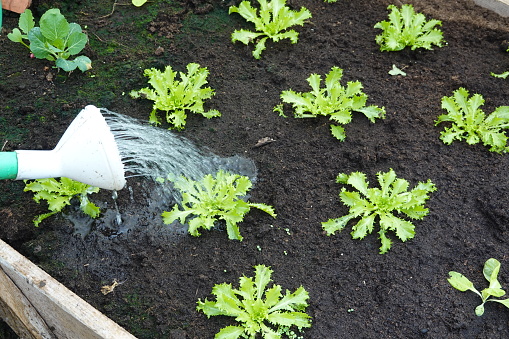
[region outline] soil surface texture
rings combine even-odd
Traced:
[[[198,299],[210,298],[213,285],[225,282],[238,286],[239,276],[254,276],[253,266],[263,264],[273,269],[273,282],[292,292],[302,285],[310,294],[307,312],[312,318],[312,327],[301,332],[304,338],[509,338],[508,308],[498,303],[488,303],[482,318],[473,313],[481,298],[473,293],[456,291],[447,281],[449,270],[463,273],[480,290],[488,286],[481,272],[486,259],[495,258],[502,263],[499,280],[503,288],[509,288],[509,204],[508,155],[494,153],[481,144],[473,145],[456,141],[447,146],[438,138],[448,123],[434,124],[443,111],[440,100],[462,87],[485,98],[482,108],[487,114],[508,103],[509,82],[489,75],[509,70],[509,20],[466,0],[450,1],[433,0],[407,1],[428,18],[440,19],[446,45],[429,50],[381,52],[375,41],[377,22],[388,19],[388,4],[400,5],[400,1],[345,0],[329,3],[319,0],[287,0],[291,9],[309,8],[313,17],[295,29],[300,33],[298,43],[268,41],[260,60],[252,58],[253,45],[230,42],[233,30],[254,27],[237,14],[228,15],[228,8],[240,1],[208,0],[174,1],[150,1],[138,9],[128,1],[61,1],[39,0],[31,6],[37,20],[48,8],[59,8],[69,21],[81,24],[90,39],[82,54],[93,60],[90,72],[59,72],[50,61],[29,58],[30,50],[7,39],[7,33],[17,26],[18,14],[5,12],[0,44],[0,139],[4,152],[20,149],[52,149],[72,120],[88,103],[147,122],[153,102],[129,97],[129,91],[148,86],[143,69],[171,67],[183,72],[189,62],[209,69],[208,84],[216,93],[204,106],[221,111],[222,116],[210,119],[190,114],[185,129],[174,133],[223,158],[238,155],[255,161],[258,175],[248,200],[274,206],[277,219],[253,208],[239,225],[244,241],[229,240],[222,224],[196,238],[164,224],[160,215],[173,205],[159,206],[150,193],[155,183],[143,178],[129,178],[127,187],[118,192],[117,206],[123,221],[131,226],[127,232],[115,223],[116,207],[110,191],[103,190],[89,198],[102,208],[102,216],[95,220],[80,218],[74,206],[34,227],[32,218],[47,211],[45,203],[36,203],[21,181],[0,181],[0,237],[69,288],[138,338],[212,338],[222,328],[236,323],[230,316],[207,317],[196,309]],[[377,187],[376,173],[392,169],[412,187],[429,179],[438,187],[426,203],[430,214],[415,223],[415,237],[403,243],[391,231],[392,247],[386,254],[379,254],[378,229],[361,240],[351,238],[352,220],[343,231],[327,237],[320,223],[349,213],[339,198],[341,187],[353,188],[334,182],[338,173],[365,172],[372,187]],[[354,112],[352,121],[345,126],[346,139],[343,143],[332,137],[328,118],[295,119],[289,106],[285,106],[286,119],[273,111],[283,90],[310,91],[306,78],[313,73],[325,75],[335,66],[344,70],[343,83],[359,80],[369,98],[367,104],[386,107],[387,116],[372,123],[362,114]],[[104,295],[100,287],[119,283],[111,293]],[[394,65],[405,72],[406,76],[388,74]],[[92,228],[88,233],[81,230],[85,224]],[[0,335],[10,337],[7,328]]]

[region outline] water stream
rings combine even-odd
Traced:
[[[140,215],[148,215],[152,213],[155,224],[163,225],[160,215],[162,211],[171,209],[175,203],[180,202],[180,192],[174,189],[171,182],[160,183],[156,179],[161,178],[185,176],[197,181],[207,174],[214,174],[220,169],[249,177],[254,183],[257,174],[256,167],[252,160],[238,156],[228,157],[220,157],[208,150],[198,147],[187,139],[171,131],[153,126],[147,123],[103,108],[101,111],[116,140],[125,168],[127,183],[126,187],[118,194],[128,194],[136,210],[123,210],[117,206],[114,193],[114,206],[109,206],[107,210],[103,209],[101,220],[103,227],[117,227],[116,233],[124,233],[139,224]],[[134,196],[129,178],[138,177],[143,190],[142,195]],[[142,201],[146,201],[146,206],[140,206]]]

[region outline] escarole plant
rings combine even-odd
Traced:
[[[296,25],[302,26],[306,19],[312,18],[311,12],[303,7],[298,11],[294,11],[286,6],[286,0],[257,0],[260,6],[259,11],[251,5],[249,1],[242,1],[238,7],[232,5],[229,9],[229,13],[237,13],[250,22],[255,24],[255,32],[243,29],[233,31],[231,38],[233,42],[239,41],[247,45],[257,40],[255,49],[252,53],[255,59],[259,59],[263,50],[267,47],[265,45],[267,38],[275,42],[284,39],[289,39],[293,45],[298,42],[298,32],[289,28]]]
[[[209,87],[203,87],[207,82],[207,78],[209,73],[207,68],[195,63],[191,63],[186,66],[187,73],[173,71],[172,66],[166,66],[165,70],[162,72],[154,68],[144,70],[144,75],[149,77],[148,83],[154,88],[145,87],[139,90],[134,90],[130,92],[131,97],[136,98],[142,97],[154,101],[153,108],[148,121],[156,125],[162,124],[157,115],[158,110],[166,112],[166,120],[170,125],[170,129],[173,128],[180,130],[185,127],[187,115],[187,111],[202,115],[207,118],[217,117],[221,115],[220,111],[214,110],[205,111],[204,107],[204,100],[209,99],[214,95],[214,90]],[[180,80],[176,79],[180,75]]]
[[[415,233],[413,223],[396,215],[401,214],[415,220],[424,218],[428,213],[428,209],[423,206],[431,193],[437,189],[430,179],[426,182],[419,182],[416,187],[408,192],[409,182],[404,179],[397,179],[395,171],[391,169],[385,173],[377,173],[380,188],[369,188],[365,173],[355,172],[349,174],[341,173],[336,177],[336,182],[350,185],[359,191],[357,192],[348,191],[343,187],[339,195],[342,202],[350,208],[349,213],[339,218],[331,219],[321,224],[328,236],[344,228],[351,219],[361,218],[354,226],[351,234],[353,239],[361,239],[373,232],[375,223],[378,219],[380,228],[378,232],[381,243],[380,254],[386,253],[391,247],[392,241],[385,235],[389,231],[394,231],[403,242],[414,237]]]
[[[183,210],[180,209],[178,204],[174,205],[173,209],[162,213],[164,223],[169,224],[178,219],[181,223],[185,223],[188,217],[189,233],[194,236],[200,236],[199,229],[202,228],[209,230],[213,227],[216,221],[223,220],[225,221],[229,239],[242,241],[243,237],[241,236],[237,223],[243,221],[244,215],[248,213],[251,208],[257,208],[267,213],[275,218],[276,214],[272,207],[261,203],[253,203],[242,200],[253,185],[248,177],[229,173],[221,170],[214,176],[209,174],[199,181],[195,181],[182,176],[173,183],[175,188],[182,192],[182,201],[181,203]]]
[[[28,9],[19,16],[19,28],[14,28],[12,32],[7,35],[11,41],[20,43],[26,47],[29,48],[35,58],[55,61],[55,66],[69,72],[77,68],[84,72],[91,69],[91,60],[85,56],[79,56],[71,60],[68,58],[81,52],[88,41],[87,35],[83,33],[80,25],[75,23],[68,23],[65,17],[61,14],[59,9],[50,9],[41,16],[39,23],[40,27],[35,27],[35,22],[31,11]],[[28,40],[28,44],[23,40]]]
[[[394,5],[389,5],[387,10],[391,10],[389,17],[389,21],[382,21],[375,24],[374,28],[382,29],[382,33],[375,38],[376,42],[380,47],[380,51],[397,51],[402,50],[409,45],[413,51],[418,48],[431,49],[433,44],[442,48],[444,41],[442,32],[434,26],[441,25],[441,21],[434,19],[427,21],[424,15],[420,13],[415,13],[414,9],[412,5],[404,4],[400,9]]]
[[[485,263],[483,270],[483,275],[490,285],[480,292],[476,289],[471,281],[460,273],[453,271],[449,272],[449,276],[448,282],[455,288],[463,292],[469,290],[475,293],[481,297],[482,303],[475,308],[475,314],[481,317],[484,313],[484,307],[485,303],[491,301],[500,303],[509,308],[509,299],[499,300],[501,299],[493,299],[493,297],[501,297],[505,295],[505,291],[501,287],[501,285],[498,280],[498,276],[500,268],[500,262],[494,258],[490,258]]]
[[[42,200],[46,200],[48,204],[48,208],[51,212],[39,215],[33,220],[36,227],[45,219],[53,215],[62,211],[65,206],[70,205],[71,201],[74,197],[78,198],[80,203],[80,209],[86,214],[93,218],[97,218],[100,213],[100,209],[93,203],[89,200],[88,195],[99,192],[99,188],[64,177],[59,180],[54,178],[42,179],[37,179],[30,182],[25,180],[25,186],[24,191],[36,192],[33,198],[38,204]]]
[[[228,326],[222,329],[215,335],[215,339],[257,338],[257,334],[266,339],[280,339],[284,333],[291,338],[297,338],[297,334],[291,329],[294,325],[299,331],[303,328],[311,327],[310,316],[304,312],[307,305],[308,293],[302,286],[292,293],[287,290],[283,296],[281,285],[268,286],[271,281],[272,269],[263,265],[256,265],[255,270],[255,278],[241,277],[238,290],[234,288],[228,283],[216,284],[211,291],[217,300],[198,301],[197,310],[205,313],[208,317],[212,316],[221,315],[234,317],[239,324],[235,326]]]
[[[501,153],[507,152],[509,148],[507,145],[507,137],[504,130],[509,128],[509,106],[500,106],[487,116],[479,107],[484,104],[484,98],[479,94],[475,94],[469,98],[469,91],[463,88],[460,88],[453,92],[453,96],[442,98],[442,106],[448,113],[439,116],[435,123],[437,125],[442,122],[452,122],[451,127],[446,127],[441,133],[440,138],[444,143],[449,145],[455,140],[464,140],[470,145],[482,142],[486,146],[490,147],[489,151]]]
[[[349,123],[352,118],[351,112],[356,111],[364,114],[372,123],[378,118],[384,118],[386,113],[384,107],[381,108],[373,105],[366,106],[368,97],[362,90],[363,87],[360,81],[351,81],[347,83],[346,87],[342,86],[340,82],[343,75],[343,70],[338,67],[332,67],[331,71],[325,76],[325,88],[319,88],[322,80],[321,75],[315,74],[311,74],[307,81],[312,89],[312,91],[304,93],[297,92],[290,90],[283,91],[280,96],[282,103],[275,107],[274,111],[285,117],[283,103],[286,103],[293,106],[295,118],[313,118],[321,115],[326,116],[335,123],[344,125]],[[333,136],[343,142],[346,136],[343,126],[331,125],[330,128]]]

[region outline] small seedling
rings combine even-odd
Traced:
[[[135,6],[139,7],[146,3],[148,1],[146,0],[132,0],[132,4]]]
[[[509,128],[509,106],[500,106],[493,112],[487,116],[479,107],[484,104],[484,98],[479,94],[475,94],[469,98],[469,91],[463,88],[460,88],[453,92],[453,97],[442,97],[442,106],[448,113],[439,116],[435,123],[437,125],[442,122],[452,122],[451,127],[441,132],[440,138],[445,144],[449,145],[455,140],[464,140],[470,145],[482,142],[486,146],[490,146],[490,151],[501,153],[508,151],[507,138],[504,129]]]
[[[197,310],[205,313],[208,317],[219,315],[235,317],[240,324],[236,326],[228,326],[222,329],[215,335],[215,339],[257,338],[258,332],[264,339],[280,339],[285,334],[292,337],[296,337],[295,332],[290,327],[295,326],[299,331],[303,328],[311,327],[310,316],[304,312],[307,306],[308,293],[302,286],[292,293],[287,290],[285,294],[281,293],[282,289],[280,285],[274,285],[267,289],[268,285],[271,281],[272,270],[264,265],[256,265],[255,270],[255,278],[242,277],[238,280],[240,284],[239,289],[233,288],[231,284],[224,283],[215,285],[212,290],[212,294],[216,297],[216,301],[199,300]]]
[[[375,118],[384,118],[386,113],[384,107],[370,106],[366,106],[368,96],[362,92],[363,85],[358,81],[352,81],[348,82],[346,87],[343,87],[340,82],[343,75],[343,70],[338,67],[332,67],[331,71],[325,76],[325,88],[320,88],[322,77],[317,74],[311,74],[307,81],[313,91],[304,93],[296,92],[291,90],[283,91],[280,96],[283,103],[292,104],[295,118],[314,118],[321,115],[326,116],[335,123],[343,124],[348,124],[352,118],[351,112],[356,111],[364,114],[371,122],[375,122]],[[333,136],[343,142],[346,136],[343,126],[331,125],[330,128]],[[274,111],[285,117],[282,103],[274,107]]]
[[[207,68],[195,63],[191,63],[187,65],[187,74],[181,72],[177,73],[168,65],[163,72],[153,68],[144,70],[144,75],[149,77],[148,83],[154,88],[143,88],[138,91],[134,90],[130,92],[131,97],[136,98],[142,97],[154,101],[153,108],[148,121],[158,126],[161,122],[157,116],[157,110],[166,111],[166,121],[175,129],[180,130],[185,127],[187,115],[187,111],[202,115],[207,118],[217,117],[221,115],[220,111],[214,110],[205,111],[203,106],[206,99],[210,99],[214,94],[214,90],[209,87],[202,88],[207,82],[208,72]],[[179,74],[181,80],[176,79]]]
[[[72,60],[69,59],[70,56],[80,53],[84,48],[88,40],[87,35],[83,33],[80,25],[75,23],[69,23],[61,13],[59,9],[50,9],[43,14],[40,19],[40,27],[35,27],[35,22],[31,10],[27,9],[19,16],[19,28],[14,28],[12,32],[7,35],[11,41],[20,43],[30,49],[34,57],[40,59],[46,59],[55,62],[55,66],[69,72],[78,68],[83,72],[91,69],[91,60],[85,56],[79,56]],[[23,40],[29,40],[28,44]]]
[[[80,209],[86,214],[93,218],[99,217],[100,209],[87,198],[89,194],[99,192],[99,188],[95,187],[64,177],[59,180],[51,178],[45,179],[38,179],[30,182],[26,181],[24,191],[30,191],[35,192],[33,199],[38,203],[42,200],[46,200],[48,204],[48,208],[51,212],[39,215],[33,220],[36,227],[45,219],[63,210],[66,205],[70,205],[71,201],[76,196],[80,202]]]
[[[475,308],[475,314],[481,317],[484,313],[484,307],[485,303],[491,301],[500,303],[509,308],[509,299],[500,300],[498,299],[494,299],[491,297],[501,297],[505,295],[505,291],[501,287],[501,285],[498,281],[498,276],[500,268],[500,262],[494,258],[490,258],[486,262],[483,269],[483,274],[485,278],[489,283],[489,287],[484,289],[480,292],[476,289],[471,281],[460,273],[453,271],[449,272],[450,277],[448,281],[453,287],[463,292],[469,290],[475,293],[481,297],[482,303]]]
[[[396,66],[393,63],[392,68],[388,73],[393,76],[401,75],[402,76],[406,76],[407,74]]]
[[[442,32],[438,29],[433,27],[441,25],[441,21],[434,19],[427,21],[424,15],[420,13],[415,13],[414,9],[412,5],[404,4],[400,9],[394,5],[389,5],[387,9],[391,11],[389,15],[389,21],[382,21],[375,24],[374,28],[382,29],[384,31],[374,39],[379,46],[381,51],[397,51],[402,50],[409,45],[412,50],[419,48],[431,50],[433,44],[442,48],[444,41]]]
[[[345,228],[349,221],[356,218],[361,218],[353,228],[351,234],[353,239],[362,239],[368,234],[372,233],[378,215],[380,228],[378,233],[381,241],[380,254],[386,253],[391,247],[392,241],[385,236],[388,231],[394,231],[403,242],[415,236],[414,224],[395,215],[394,213],[403,214],[414,220],[423,219],[428,213],[428,209],[423,206],[431,193],[437,189],[429,179],[426,183],[420,182],[413,190],[408,191],[409,182],[404,179],[397,179],[395,171],[391,169],[385,173],[377,173],[378,181],[381,188],[369,188],[365,173],[355,172],[349,174],[340,173],[336,179],[337,183],[350,185],[360,192],[354,192],[348,191],[343,187],[339,195],[342,202],[350,208],[349,214],[336,219],[330,219],[322,224],[323,229],[330,235]]]
[[[239,41],[247,45],[257,40],[255,49],[252,53],[255,59],[260,59],[262,51],[266,48],[265,43],[268,38],[275,42],[284,39],[290,39],[292,44],[297,43],[299,33],[294,30],[287,30],[293,26],[298,25],[302,26],[305,22],[305,20],[311,18],[311,12],[303,7],[298,11],[294,11],[286,6],[286,0],[257,0],[260,5],[259,14],[257,9],[251,6],[250,1],[242,1],[238,7],[232,5],[229,9],[229,14],[233,13],[237,13],[250,22],[255,24],[255,32],[243,29],[235,30],[232,34],[232,42]]]
[[[189,216],[195,216],[188,221],[189,229],[189,233],[194,236],[200,236],[199,229],[202,228],[209,230],[213,227],[216,221],[223,220],[226,222],[227,231],[229,239],[237,240],[241,241],[243,238],[240,233],[237,223],[243,221],[244,215],[248,213],[251,208],[257,208],[267,213],[275,218],[276,214],[273,207],[264,204],[247,202],[242,200],[253,185],[248,177],[229,173],[221,170],[214,176],[208,174],[199,182],[183,177],[174,181],[174,187],[182,192],[182,211],[177,203],[172,210],[163,212],[162,215],[164,223],[169,224],[178,219],[181,223],[185,223]]]

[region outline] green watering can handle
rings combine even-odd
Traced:
[[[16,152],[0,152],[0,179],[16,179],[18,171],[18,163],[17,156]]]

